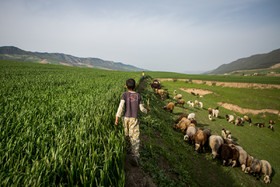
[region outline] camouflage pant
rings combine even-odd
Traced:
[[[140,142],[139,135],[140,135],[138,119],[134,118],[130,118],[126,117],[123,119],[123,123],[126,139],[128,144],[131,144],[127,146],[130,151],[130,148],[133,155],[138,157],[140,156],[139,151]]]

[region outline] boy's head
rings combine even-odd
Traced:
[[[126,81],[126,85],[127,89],[132,90],[136,89],[135,88],[135,80],[133,79],[129,79]]]

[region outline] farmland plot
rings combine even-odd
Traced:
[[[139,79],[135,73],[107,71],[82,68],[76,68],[52,65],[47,65],[19,62],[0,61],[0,78],[1,82],[0,95],[0,168],[0,186],[12,185],[42,185],[46,186],[63,185],[69,185],[120,186],[124,186],[124,138],[122,128],[114,125],[115,114],[119,103],[120,95],[125,89],[125,80],[129,78]]]

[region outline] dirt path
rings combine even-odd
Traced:
[[[250,113],[254,115],[257,115],[261,113],[270,113],[275,114],[279,116],[280,116],[280,111],[271,109],[259,109],[261,110],[247,109],[243,108],[236,105],[230,104],[228,103],[218,102],[219,105],[227,109],[232,110],[239,113],[244,114]]]
[[[201,84],[205,84],[211,86],[214,84],[217,86],[228,87],[241,88],[245,88],[262,89],[268,89],[275,88],[280,89],[280,85],[270,84],[251,83],[247,83],[229,82],[222,82],[212,81],[196,80],[192,80],[193,83]],[[169,78],[167,79],[163,79],[159,78],[156,80],[163,81],[172,81],[174,80]],[[190,81],[190,79],[177,79],[177,81]]]
[[[187,92],[191,94],[192,92],[196,94],[197,96],[197,94],[202,95],[204,95],[214,93],[212,91],[200,89],[188,88],[189,89],[185,88],[178,88],[181,90]]]

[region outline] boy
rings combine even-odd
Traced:
[[[124,92],[121,99],[116,116],[115,123],[115,125],[117,125],[121,116],[123,109],[124,106],[125,108],[124,116],[123,120],[123,124],[126,138],[127,140],[129,138],[131,146],[131,150],[133,157],[132,161],[134,166],[138,166],[139,152],[140,138],[139,140],[140,131],[139,133],[138,112],[138,108],[140,108],[141,112],[145,113],[146,114],[150,109],[148,106],[146,109],[143,107],[143,103],[140,94],[133,91],[135,88],[135,80],[133,79],[128,79],[126,82],[126,87],[128,90],[128,92]]]

